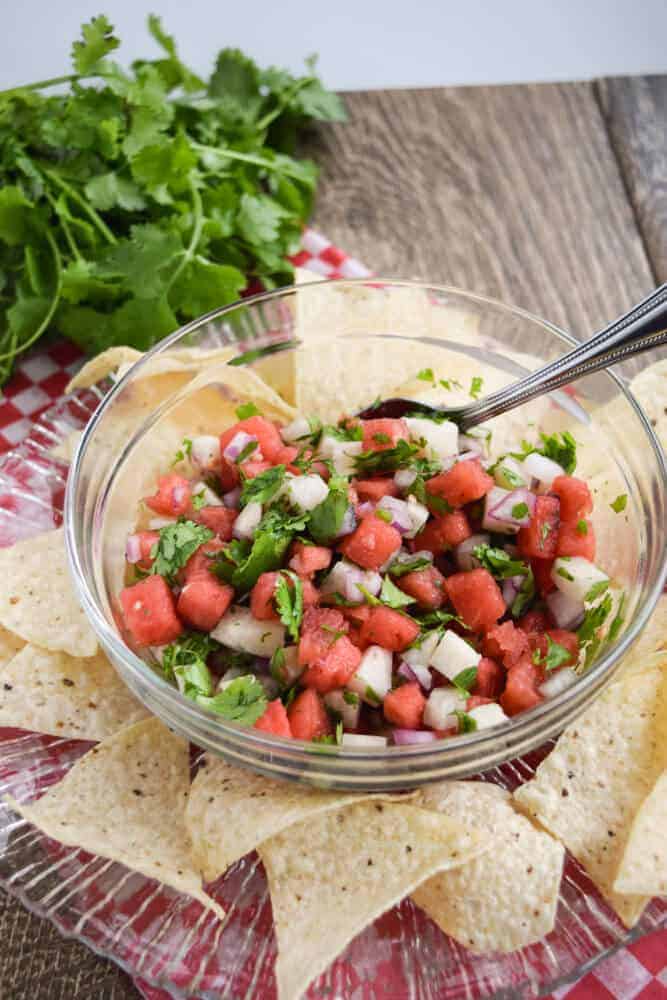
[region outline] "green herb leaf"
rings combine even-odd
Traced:
[[[477,730],[477,723],[475,719],[466,712],[456,709],[454,713],[458,721],[458,730],[459,734],[473,732]]]
[[[476,376],[472,378],[470,387],[469,391],[469,395],[474,399],[478,398],[482,390],[483,384],[483,378]]]
[[[537,648],[533,654],[533,662],[538,665],[542,664],[548,672],[557,668],[568,662],[571,658],[571,653],[567,648],[556,642],[546,632],[547,647],[547,651],[543,658]]]
[[[537,450],[546,457],[552,460],[562,467],[567,475],[572,475],[576,468],[577,460],[577,447],[575,439],[569,431],[564,431],[560,436],[557,432],[549,436],[542,433],[540,436],[543,444],[542,448]]]
[[[75,71],[83,75],[89,74],[96,69],[103,58],[120,45],[120,41],[113,34],[113,27],[104,15],[99,15],[82,26],[83,41],[74,41],[72,48],[72,60]]]
[[[415,599],[402,591],[392,582],[389,576],[385,576],[383,582],[379,597],[382,603],[394,609],[399,609],[415,603]]]
[[[432,368],[425,368],[418,372],[417,377],[420,380],[428,382],[435,383],[435,378],[434,373]]]
[[[600,580],[591,586],[584,596],[584,601],[588,603],[593,601],[607,590],[609,586],[609,580]]]
[[[337,536],[341,529],[346,511],[349,505],[347,480],[343,477],[332,476],[328,482],[329,491],[327,497],[311,511],[308,527],[313,540],[319,545],[329,545]]]
[[[258,441],[252,440],[246,444],[238,455],[234,460],[235,464],[239,465],[246,461],[259,447]],[[271,472],[271,469],[265,471]],[[266,475],[266,473],[259,474],[262,475]]]
[[[613,602],[610,594],[606,593],[602,601],[587,610],[583,621],[577,632],[581,644],[589,642],[595,638],[598,631],[611,613]]]
[[[247,726],[252,726],[265,712],[268,702],[262,686],[253,675],[245,675],[237,678],[221,691],[211,697],[197,697],[197,703],[221,716],[225,720]]]
[[[409,573],[415,572],[433,565],[431,560],[423,556],[417,556],[411,559],[399,562],[394,562],[388,569],[389,574],[398,578]]]
[[[420,445],[412,444],[402,439],[397,442],[395,447],[377,451],[372,450],[360,453],[354,460],[356,474],[363,477],[371,476],[381,472],[393,472],[401,468],[409,467],[420,449]]]
[[[343,699],[345,703],[350,705],[355,706],[359,704],[359,696],[355,692],[348,690],[344,690],[343,695]]]
[[[512,559],[504,549],[492,547],[486,543],[473,548],[474,558],[497,579],[506,579],[520,575],[528,575],[529,567],[524,561]]]
[[[610,506],[616,513],[620,513],[626,509],[628,497],[627,494],[622,494],[617,496]]]
[[[252,501],[265,504],[272,500],[284,483],[286,470],[285,465],[280,464],[266,470],[253,478],[245,479],[241,490],[240,503],[242,508]]]
[[[204,526],[181,518],[175,523],[160,529],[158,542],[156,542],[154,560],[149,573],[164,576],[169,582],[173,582],[178,571],[183,567],[198,548],[213,537],[213,532]]]
[[[258,530],[252,542],[245,540],[234,540],[218,553],[212,561],[211,572],[224,582],[230,583],[238,592],[247,593],[253,587],[262,573],[280,569],[291,540],[291,535]]]
[[[375,511],[375,516],[379,519],[386,523],[391,524],[393,519],[392,514],[388,510],[378,507]]]
[[[202,490],[196,494],[193,494],[191,498],[191,505],[195,512],[199,512],[205,505],[206,507],[206,502],[204,490]]]
[[[294,643],[299,641],[299,632],[303,615],[303,584],[297,575],[291,571],[285,570],[279,576],[274,593],[275,604],[282,624],[286,627],[288,633]]]
[[[581,535],[588,535],[588,524],[585,519],[581,519],[577,522],[576,529],[577,533]]]
[[[625,592],[623,592],[620,597],[616,613],[609,627],[607,638],[610,643],[613,643],[617,638],[624,623],[625,619],[623,615],[626,598]]]
[[[476,666],[465,669],[461,671],[453,678],[452,683],[464,697],[469,697],[470,693],[476,682],[478,670]]]
[[[523,518],[528,514],[529,510],[528,506],[524,501],[513,506],[511,510],[511,516],[519,520]]]
[[[172,462],[172,467],[190,458],[192,450],[192,440],[188,438],[184,438],[179,449],[176,453]]]
[[[247,402],[240,405],[236,408],[236,415],[239,420],[244,420],[255,415],[261,415],[261,412],[253,402]]]
[[[529,567],[526,575],[512,604],[510,609],[512,617],[517,618],[521,617],[525,612],[535,597],[536,592],[535,587],[535,583],[532,568]]]

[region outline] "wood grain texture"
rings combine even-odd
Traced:
[[[324,166],[314,222],[333,241],[358,256],[379,274],[414,277],[461,286],[518,304],[582,335],[619,313],[652,287],[652,274],[591,84],[575,84],[386,91],[346,94],[350,122],[317,130],[307,149]]]
[[[655,76],[607,78],[596,83],[596,91],[612,144],[621,168],[626,187],[657,283],[667,281],[667,75]]]
[[[113,963],[99,958],[85,946],[75,941],[66,940],[50,922],[36,917],[22,908],[18,901],[9,898],[0,889],[0,997],[4,1000],[135,1000],[139,996],[129,977]]]

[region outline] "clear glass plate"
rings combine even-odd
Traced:
[[[199,904],[121,866],[50,840],[0,803],[0,885],[37,915],[50,919],[64,935],[74,937],[151,985],[160,986],[175,997],[269,999],[275,996],[273,969],[275,950],[270,903],[262,866],[255,854],[243,859],[210,889],[230,914],[224,926]],[[517,998],[540,996],[581,975],[616,949],[667,924],[667,900],[654,900],[634,929],[628,932],[608,908],[575,860],[567,859],[556,928],[543,942],[507,956],[475,957],[446,936],[407,899],[358,935],[341,957],[311,987],[308,998],[327,996],[369,1000],[409,997],[413,1000],[469,1000],[476,997]],[[102,395],[95,389],[65,398],[38,420],[29,436],[20,446],[0,458],[0,547],[60,524],[67,465],[48,453],[71,429],[82,428]],[[0,792],[31,800],[59,780],[91,744],[0,728]],[[530,778],[550,745],[477,777],[512,789]]]

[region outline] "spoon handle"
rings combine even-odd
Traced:
[[[626,313],[570,351],[522,379],[486,396],[473,406],[467,408],[462,424],[463,428],[472,426],[522,404],[535,397],[554,390],[584,375],[610,366],[644,351],[667,344],[667,284],[663,284]]]

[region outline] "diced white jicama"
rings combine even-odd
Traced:
[[[293,685],[303,672],[305,668],[298,662],[298,646],[286,646],[283,650],[284,655],[278,668],[272,668],[272,673],[281,684],[286,687]]]
[[[510,490],[529,485],[527,478],[519,461],[508,455],[502,457],[496,464],[493,471],[493,474],[496,484],[503,489]]]
[[[164,652],[168,645],[160,645],[158,646],[153,646],[149,647],[151,653],[157,662],[157,663],[161,665]]]
[[[431,663],[431,659],[440,641],[440,635],[438,630],[433,630],[424,639],[420,645],[409,648],[402,653],[402,659],[411,666],[417,665],[418,666],[428,667]]]
[[[424,708],[423,717],[424,724],[434,729],[444,730],[457,725],[456,711],[465,711],[467,699],[454,688],[440,687],[431,691]]]
[[[328,439],[334,442],[333,446],[329,449],[326,454],[321,449],[321,454],[326,458],[330,458],[336,473],[342,476],[350,476],[354,474],[355,470],[355,459],[363,451],[363,445],[361,441],[340,441],[333,439]]]
[[[582,557],[558,557],[555,561],[551,571],[551,579],[559,590],[575,601],[592,601],[604,591],[603,584],[610,582],[608,576],[599,569],[592,562]]]
[[[445,458],[458,454],[458,428],[455,423],[446,420],[440,423],[427,419],[406,417],[405,420],[411,436],[415,440],[424,439],[428,447],[440,458]]]
[[[211,633],[212,638],[231,649],[259,656],[269,657],[285,643],[285,628],[279,623],[265,620],[259,621],[252,616],[249,608],[238,606],[232,606]]]
[[[374,597],[378,594],[382,586],[382,578],[380,574],[371,570],[364,570],[343,558],[333,568],[323,582],[321,588],[322,594],[338,593],[348,601],[360,603],[366,600],[364,593],[359,589],[360,585]]]
[[[478,546],[490,543],[490,534],[481,533],[472,535],[457,545],[454,551],[457,563],[459,568],[464,571],[469,571],[480,566],[480,562],[474,557],[473,550]]]
[[[232,531],[234,537],[240,539],[252,539],[257,528],[262,518],[262,506],[260,502],[252,501],[240,512],[234,523]]]
[[[407,491],[417,477],[417,473],[416,470],[410,469],[398,469],[394,475],[394,481],[397,487],[401,491]]]
[[[329,693],[325,694],[323,699],[326,706],[339,716],[342,721],[344,729],[356,729],[358,725],[361,708],[361,699],[356,692],[336,690]]]
[[[392,668],[393,660],[391,652],[373,644],[364,653],[361,661],[357,670],[348,683],[348,687],[360,696],[360,698],[369,704],[375,706],[379,705],[391,688],[392,682]]]
[[[424,526],[429,516],[429,512],[427,508],[416,500],[415,496],[409,496],[407,500],[408,512],[412,527],[409,531],[405,532],[405,538],[414,538]]]
[[[304,417],[298,417],[293,421],[281,429],[281,435],[284,441],[290,442],[291,444],[311,435],[311,429],[308,420]]]
[[[482,457],[489,457],[492,434],[492,429],[483,425],[478,425],[469,429],[459,437],[459,447],[460,451],[464,451],[469,450],[478,451]]]
[[[307,474],[309,475],[296,476],[288,480],[286,493],[291,503],[302,511],[310,511],[320,504],[328,495],[328,486],[319,474]]]
[[[524,476],[528,481],[529,486],[532,479],[537,480],[538,484],[536,492],[541,493],[546,493],[550,488],[555,478],[565,474],[563,468],[552,460],[533,451],[522,461],[522,468]]]
[[[388,741],[386,737],[371,735],[347,733],[343,733],[342,742],[342,747],[356,748],[378,748],[387,746]]]
[[[177,518],[161,517],[150,518],[148,523],[148,527],[150,530],[157,531],[176,523]]]
[[[484,499],[484,510],[482,524],[485,531],[503,534],[516,534],[519,530],[519,525],[500,520],[492,516],[491,512],[510,496],[512,491],[495,486],[486,495]]]
[[[198,435],[192,439],[192,443],[190,457],[193,463],[201,469],[211,469],[220,464],[220,442],[219,437],[211,435]]]
[[[431,666],[452,681],[463,670],[477,666],[482,657],[463,639],[451,630],[446,630],[431,657],[430,662]]]
[[[204,506],[223,506],[223,502],[219,496],[209,487],[202,481],[193,484],[192,493],[193,497],[198,496],[202,501]]]
[[[554,697],[576,682],[578,676],[575,670],[571,667],[566,667],[551,675],[539,688],[539,692],[543,697],[548,698]]]
[[[477,729],[483,729],[492,727],[508,720],[508,717],[498,703],[489,703],[478,706],[467,713],[477,723]]]

